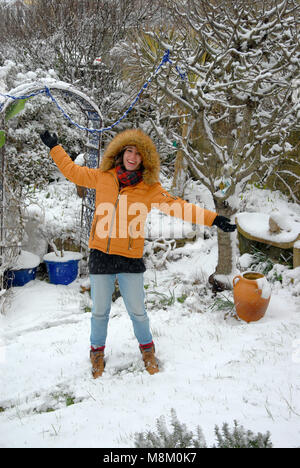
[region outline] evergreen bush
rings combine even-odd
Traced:
[[[206,448],[206,444],[200,427],[198,425],[196,437],[193,432],[188,430],[184,423],[180,423],[176,414],[176,412],[172,407],[171,412],[171,425],[174,431],[169,431],[167,427],[165,417],[161,415],[156,421],[157,433],[150,431],[138,433],[135,433],[135,447],[140,448],[184,448],[189,447],[202,448]]]
[[[180,422],[177,417],[176,412],[172,407],[171,412],[171,423],[172,431],[169,430],[164,416],[160,416],[156,421],[157,432],[150,431],[134,433],[135,448],[208,448],[201,428],[197,425],[196,434],[189,430],[185,424]],[[212,448],[273,448],[269,431],[265,434],[259,433],[256,434],[249,430],[245,430],[243,426],[239,426],[236,420],[232,429],[230,429],[227,423],[224,423],[221,430],[215,425],[215,431],[217,442]]]
[[[270,435],[269,431],[265,434],[260,433],[255,434],[249,430],[246,431],[243,426],[238,425],[237,421],[234,421],[234,428],[230,431],[228,424],[224,423],[222,426],[222,432],[217,425],[215,428],[215,432],[217,440],[217,446],[213,448],[274,448],[270,440]]]

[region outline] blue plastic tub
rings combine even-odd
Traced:
[[[33,268],[25,269],[14,270],[10,270],[6,271],[5,275],[6,287],[8,288],[18,286],[23,286],[29,282],[30,281],[35,279],[36,275],[37,267]]]
[[[67,285],[74,281],[77,277],[78,273],[78,264],[81,258],[81,254],[78,254],[78,258],[66,260],[67,261],[63,261],[60,258],[59,261],[54,260],[50,260],[44,257],[44,260],[46,265],[50,283],[55,284],[60,284]]]

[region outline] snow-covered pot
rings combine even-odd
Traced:
[[[59,257],[53,252],[44,255],[43,259],[46,265],[50,283],[55,284],[61,284],[65,285],[69,284],[74,281],[77,277],[78,273],[78,263],[82,258],[82,254],[78,252],[65,251],[63,257]]]
[[[258,321],[264,316],[270,301],[271,291],[269,283],[263,274],[255,272],[246,272],[240,275],[235,276],[233,280],[233,292],[236,311],[239,318],[247,322]]]
[[[36,275],[37,268],[40,263],[40,258],[36,255],[30,252],[22,250],[19,256],[17,257],[15,265],[13,267],[6,271],[4,276],[6,285],[7,288],[14,287],[23,286],[30,281],[35,279]]]
[[[7,288],[12,287],[24,286],[26,284],[30,281],[35,279],[36,275],[37,267],[33,268],[27,269],[12,270],[8,270],[5,274],[5,278],[6,286]]]

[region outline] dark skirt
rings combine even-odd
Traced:
[[[146,270],[143,258],[130,258],[118,255],[108,254],[96,249],[91,249],[89,257],[89,274],[105,274],[128,273],[144,273]]]

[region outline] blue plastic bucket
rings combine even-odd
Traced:
[[[46,264],[48,274],[50,283],[55,284],[61,284],[65,285],[69,284],[74,281],[77,277],[78,273],[78,265],[80,258],[75,260],[70,260],[63,262],[62,261],[58,262],[53,261],[49,260],[44,260]]]
[[[30,281],[35,279],[36,275],[37,267],[33,268],[25,269],[13,270],[9,270],[5,272],[5,277],[6,287],[8,288],[18,286],[22,286],[29,282]]]

